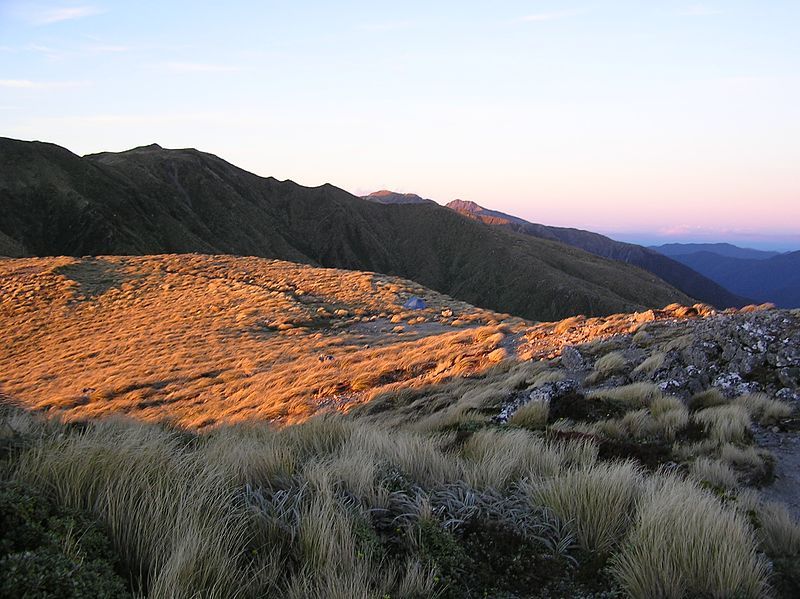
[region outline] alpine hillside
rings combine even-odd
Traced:
[[[292,182],[256,176],[210,154],[191,149],[169,150],[153,145],[118,153],[104,153],[81,157],[53,144],[2,139],[0,143],[0,253],[12,256],[189,253],[248,255],[281,259],[321,266],[378,272],[405,277],[468,303],[533,319],[549,320],[576,314],[599,315],[661,306],[674,302],[693,304],[692,299],[645,270],[601,258],[554,241],[483,226],[436,204],[384,205],[365,201],[329,184],[311,189]]]

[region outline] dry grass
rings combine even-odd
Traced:
[[[602,356],[596,360],[593,371],[587,376],[587,380],[590,384],[598,382],[603,380],[614,374],[622,372],[627,368],[628,362],[621,351],[612,351]]]
[[[633,375],[646,374],[651,374],[660,368],[661,368],[664,363],[666,355],[661,352],[657,352],[645,359],[637,366],[636,366],[632,372]]]
[[[0,413],[0,428],[21,452],[1,474],[29,482],[63,504],[94,512],[105,524],[127,567],[150,597],[218,597],[241,596],[329,597],[432,596],[439,592],[437,566],[412,551],[402,559],[386,563],[368,533],[374,515],[389,512],[410,523],[427,519],[440,527],[445,519],[456,524],[475,512],[477,500],[506,523],[521,523],[520,503],[505,503],[515,496],[534,514],[549,509],[586,550],[611,557],[617,579],[633,597],[730,596],[735,585],[746,596],[758,596],[764,588],[764,566],[755,555],[755,538],[743,515],[736,514],[692,483],[664,473],[646,474],[633,462],[599,462],[597,445],[586,440],[550,441],[533,432],[511,427],[483,428],[456,444],[456,434],[430,434],[339,415],[314,417],[302,424],[278,429],[256,424],[221,426],[201,434],[114,419],[70,428],[16,411]],[[798,528],[779,507],[758,503],[759,538],[770,554],[790,555],[798,551]],[[700,457],[692,468],[697,477],[720,487],[726,462]],[[651,420],[686,410],[678,399],[661,397],[639,411]],[[733,461],[734,446],[723,445],[718,451]],[[400,536],[416,547],[411,528]],[[509,369],[521,385],[529,378]],[[436,493],[444,493],[445,503],[433,503]],[[398,491],[406,501],[397,507]]]
[[[689,408],[695,411],[724,405],[729,403],[718,389],[714,388],[711,388],[693,395],[689,401]]]
[[[537,375],[532,382],[531,387],[537,388],[549,383],[554,383],[566,380],[566,376],[564,372],[560,370],[548,370]]]
[[[771,398],[765,394],[761,393],[754,393],[740,396],[734,400],[734,404],[743,407],[751,417],[763,425],[769,425],[774,424],[783,419],[787,418],[793,414],[794,409],[790,404]]]
[[[715,407],[706,408],[695,413],[692,418],[703,426],[712,439],[720,443],[740,443],[746,441],[750,432],[751,424],[750,418],[746,410],[741,405],[727,405]]]
[[[667,343],[664,348],[664,352],[677,351],[681,351],[689,347],[692,343],[693,339],[692,335],[688,334],[687,335],[683,335],[676,338]]]
[[[167,416],[183,426],[196,427],[258,419],[298,422],[321,410],[347,408],[389,389],[428,386],[457,377],[485,372],[496,364],[504,337],[500,315],[480,310],[404,280],[371,273],[312,268],[292,263],[252,258],[184,255],[179,256],[31,259],[4,261],[0,268],[0,328],[10,332],[0,353],[0,370],[4,372],[3,391],[27,407],[57,411],[70,419],[94,418],[122,412],[145,421],[157,421]],[[410,294],[425,296],[428,309],[408,312],[400,307]],[[392,315],[407,320],[424,316],[427,322],[404,326],[403,333],[393,333]],[[455,330],[440,311],[445,305],[469,325]]]
[[[613,570],[622,587],[634,598],[678,598],[690,596],[735,597],[761,598],[767,595],[767,563],[757,556],[755,536],[745,517],[725,507],[712,495],[692,483],[673,475],[663,475],[652,479],[647,483],[633,527],[620,553],[612,558]]]
[[[586,396],[591,399],[601,399],[612,402],[626,408],[636,408],[650,405],[650,403],[662,397],[664,393],[655,385],[647,383],[631,383],[631,384],[615,387],[592,390]]]
[[[511,484],[525,478],[546,479],[556,476],[566,467],[577,464],[590,467],[597,460],[597,446],[586,442],[577,442],[562,444],[547,443],[528,431],[518,429],[507,431],[485,429],[475,433],[463,447],[465,479],[472,486],[479,488],[504,489]]]
[[[800,524],[790,513],[784,504],[769,502],[763,505],[759,515],[760,527],[758,533],[764,550],[770,555],[789,556],[795,556],[800,555]]]
[[[690,467],[690,472],[693,478],[700,482],[703,482],[715,487],[729,490],[737,488],[739,484],[738,478],[735,472],[725,461],[702,457],[694,461]]]
[[[642,472],[633,461],[617,463],[600,463],[591,468],[581,467],[568,469],[552,480],[531,488],[531,501],[548,506],[561,518],[570,523],[580,544],[585,549],[604,553],[612,550],[626,532],[644,480]]]
[[[689,414],[687,409],[677,397],[658,395],[650,403],[648,408],[643,408],[630,410],[621,418],[598,421],[587,428],[587,432],[594,432],[616,440],[631,439],[643,440],[650,439],[660,439],[672,441],[680,431],[686,428],[689,422]],[[637,398],[624,406],[633,407],[641,404],[642,394],[631,394],[626,391],[622,396],[626,398]]]
[[[258,419],[294,424],[322,411],[347,411],[374,400],[380,405],[406,391],[427,390],[460,378],[482,377],[499,368],[510,370],[530,359],[556,358],[565,345],[596,342],[595,349],[620,346],[618,334],[636,331],[646,319],[673,318],[667,313],[626,314],[539,324],[470,306],[402,279],[374,273],[314,268],[287,262],[232,256],[169,255],[137,257],[19,259],[0,262],[0,328],[9,332],[0,351],[0,371],[4,372],[3,392],[25,407],[56,412],[73,421],[123,413],[151,423],[167,418],[193,429]],[[559,380],[562,375],[554,370],[536,380],[532,369],[517,374],[524,386]],[[401,306],[411,294],[425,297],[427,309],[408,311]],[[613,352],[597,361],[605,376],[615,369]],[[443,408],[416,408],[419,419]],[[464,408],[450,418],[464,418],[470,412]],[[503,401],[501,394],[486,403]]]
[[[508,422],[512,425],[532,429],[543,429],[546,427],[549,415],[549,402],[546,401],[532,400],[520,407],[511,417]]]
[[[436,580],[432,568],[414,559],[385,565],[358,536],[365,514],[341,499],[340,486],[379,504],[387,495],[375,481],[385,462],[400,468],[414,480],[436,484],[461,477],[460,463],[440,451],[438,438],[399,433],[387,440],[388,432],[325,418],[278,432],[264,427],[226,427],[204,436],[192,436],[154,426],[116,420],[89,425],[84,432],[59,428],[28,437],[33,446],[19,457],[12,474],[52,496],[59,504],[93,512],[103,521],[127,568],[150,597],[237,597],[270,596],[336,598],[391,596],[432,596]]]

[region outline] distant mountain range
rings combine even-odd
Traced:
[[[666,256],[674,257],[701,252],[709,252],[721,256],[733,258],[763,260],[779,255],[781,252],[757,250],[750,248],[744,248],[728,243],[671,243],[658,246],[650,246],[650,248]]]
[[[672,252],[673,259],[679,261],[733,291],[751,297],[760,302],[772,302],[780,307],[789,308],[800,308],[800,251],[781,254],[739,247],[728,244],[671,244],[667,246],[658,246],[659,251],[666,247],[665,251]]]
[[[471,304],[539,320],[553,320],[576,314],[599,315],[660,307],[673,302],[690,303],[694,300],[650,273],[630,265],[608,260],[561,243],[484,225],[434,203],[386,204],[365,201],[331,185],[310,188],[288,181],[260,177],[236,167],[215,156],[192,149],[169,150],[153,145],[118,153],[104,153],[80,157],[57,145],[0,138],[0,255],[17,256],[190,253],[252,255],[325,266],[370,271],[401,276]]]
[[[523,219],[497,211],[487,209],[471,201],[455,200],[447,204],[449,208],[464,215],[487,224],[501,227],[538,238],[558,241],[602,257],[637,266],[654,274],[690,296],[719,307],[739,307],[752,302],[748,298],[735,294],[712,280],[690,268],[653,250],[633,244],[615,241],[600,234],[579,229],[548,226],[529,222]]]

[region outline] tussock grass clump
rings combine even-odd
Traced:
[[[584,322],[587,318],[583,315],[579,315],[571,317],[562,320],[557,323],[554,328],[554,333],[558,335],[565,333],[574,327]]]
[[[642,489],[644,477],[640,467],[631,461],[613,463],[599,463],[590,468],[582,467],[569,468],[552,480],[531,489],[531,501],[548,507],[574,530],[577,539],[583,549],[605,553],[611,551],[623,536],[630,524],[634,506]]]
[[[741,443],[747,439],[750,431],[751,423],[750,418],[746,410],[741,405],[727,405],[710,408],[706,408],[695,413],[692,417],[697,423],[701,424],[713,440],[722,443],[728,442]]]
[[[549,415],[549,401],[532,400],[520,407],[511,417],[508,422],[512,425],[532,429],[543,429],[546,427]]]
[[[725,507],[711,494],[691,482],[674,475],[662,475],[650,479],[646,485],[633,526],[620,552],[612,558],[612,571],[623,588],[634,598],[677,598],[691,596],[736,597],[760,598],[766,595],[768,566],[757,554],[754,532],[743,515]]]
[[[527,431],[519,429],[506,431],[494,429],[484,429],[474,434],[463,447],[462,454],[466,458],[465,469],[465,479],[471,486],[481,489],[491,488],[500,490],[508,487],[511,483],[527,477],[540,478],[551,478],[558,475],[565,467],[577,464],[591,466],[597,458],[597,447],[589,442],[549,443]]]
[[[663,366],[665,359],[665,353],[659,352],[648,357],[633,369],[632,373],[633,375],[646,374],[651,374]]]
[[[566,376],[564,372],[560,370],[548,370],[537,375],[533,380],[530,386],[532,388],[537,388],[549,383],[554,383],[566,380]]]
[[[642,383],[640,382],[616,387],[593,390],[586,395],[590,399],[601,399],[609,401],[626,408],[636,408],[647,406],[653,401],[664,396],[658,386],[648,383]]]
[[[768,395],[761,393],[744,394],[735,399],[733,403],[743,407],[751,417],[763,425],[769,425],[774,424],[782,419],[787,418],[793,414],[794,410],[790,404],[771,398]]]
[[[791,556],[800,555],[800,525],[792,516],[784,505],[773,502],[767,502],[761,508],[759,515],[760,527],[758,533],[765,551],[770,555]]]
[[[655,423],[655,430],[657,434],[667,440],[673,440],[679,432],[685,429],[689,423],[689,411],[680,399],[672,396],[661,396],[652,400],[649,407],[652,417]]]
[[[587,377],[587,382],[591,384],[599,382],[615,374],[621,373],[627,368],[628,364],[627,360],[621,351],[611,351],[596,360],[593,371]]]
[[[20,458],[18,473],[21,479],[48,492],[62,505],[96,513],[105,524],[124,562],[141,577],[140,583],[154,596],[190,596],[197,591],[212,596],[224,596],[226,589],[237,588],[245,592],[250,586],[249,578],[240,565],[237,549],[245,543],[248,534],[246,512],[229,508],[235,503],[234,491],[225,474],[216,466],[207,467],[200,461],[183,453],[180,435],[155,427],[119,421],[95,423],[86,434],[75,434],[46,441]]]
[[[719,458],[736,469],[748,472],[754,475],[758,478],[762,478],[772,467],[772,463],[774,459],[768,451],[750,446],[743,447],[727,443],[719,447],[718,452]]]
[[[675,351],[681,351],[688,348],[691,344],[693,340],[693,336],[689,334],[687,335],[683,335],[675,338],[670,341],[665,345],[664,349],[666,352]]]
[[[750,517],[756,522],[758,538],[762,548],[768,555],[775,557],[784,557],[800,555],[800,524],[783,504],[764,500],[758,492],[750,489],[742,491],[737,497],[736,502],[737,508]]]
[[[726,405],[728,402],[721,392],[715,388],[711,388],[704,391],[694,394],[689,401],[689,407],[692,411],[696,411],[719,406]]]
[[[728,490],[737,488],[739,485],[738,477],[734,471],[725,461],[702,457],[694,461],[690,467],[690,473],[695,480],[706,483],[714,487],[720,488]]]
[[[599,434],[608,438],[618,440],[624,439],[629,433],[627,426],[622,423],[621,419],[606,419],[590,424],[583,424],[573,427],[577,432],[592,434]]]
[[[632,341],[635,345],[642,346],[646,345],[652,338],[646,329],[646,325],[642,325],[632,337]]]
[[[599,421],[591,425],[594,431],[610,438],[620,440],[631,438],[641,440],[651,438],[663,439],[670,441],[674,440],[678,432],[686,428],[689,422],[689,414],[687,409],[677,397],[658,395],[649,403],[649,407],[628,411],[622,418]],[[636,398],[637,402],[648,396],[626,390],[621,393],[621,397],[628,398]]]

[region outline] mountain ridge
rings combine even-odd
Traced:
[[[168,150],[147,146],[119,153],[100,153],[81,158],[63,148],[47,144],[0,139],[0,230],[30,255],[76,255],[189,253],[254,255],[322,266],[379,272],[408,278],[469,303],[542,321],[582,313],[592,316],[694,301],[647,272],[596,257],[561,244],[486,227],[434,204],[380,205],[365,201],[329,184],[313,188],[249,173],[215,156],[192,149]]]
[[[601,234],[574,228],[556,227],[529,222],[521,218],[498,211],[487,209],[472,201],[454,200],[445,206],[467,216],[493,226],[506,227],[514,231],[544,239],[559,241],[602,257],[635,265],[653,273],[690,296],[719,307],[742,306],[751,302],[751,300],[733,293],[716,282],[676,260],[666,257],[655,251],[638,245],[615,241]]]
[[[417,194],[411,193],[400,193],[383,189],[361,197],[365,200],[382,204],[438,204],[430,199],[423,198]]]
[[[712,252],[704,251],[678,255],[675,259],[715,280],[729,288],[740,293],[745,293],[761,302],[768,301],[785,308],[800,308],[800,251],[790,252],[767,258],[752,258],[748,259],[723,256]]]
[[[649,248],[667,256],[674,257],[704,251],[711,252],[723,256],[735,258],[754,259],[767,259],[781,254],[781,252],[773,251],[759,250],[752,248],[741,247],[730,243],[670,243],[654,246],[649,246]]]

